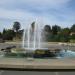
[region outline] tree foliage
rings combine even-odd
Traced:
[[[59,34],[58,33],[61,29],[61,27],[57,25],[53,25],[55,26],[52,26],[52,33],[55,35]]]
[[[14,31],[18,32],[21,26],[19,21],[18,23],[17,21],[15,22],[14,23],[13,27]]]
[[[34,32],[35,24],[35,22],[32,22],[31,24],[32,32]]]
[[[51,28],[50,25],[45,25],[44,30],[44,31],[49,32],[51,32]]]
[[[0,38],[2,38],[2,33],[0,31]]]
[[[71,32],[75,32],[75,25],[74,23],[71,27]]]
[[[15,32],[13,30],[9,29],[8,30],[4,29],[3,34],[3,39],[6,40],[12,40],[15,35]]]
[[[60,26],[56,25],[51,26],[49,25],[45,25],[42,32],[42,36],[44,40],[50,42],[50,41],[53,42],[69,42],[70,40],[74,41],[75,39],[75,24],[74,24],[69,28],[61,28]],[[18,21],[14,22],[13,27],[12,28],[14,29],[5,29],[4,27],[3,32],[0,32],[0,38],[4,39],[5,40],[13,40],[13,38],[14,38],[18,39],[19,38],[20,40],[22,38],[23,32],[24,30],[19,29],[21,28],[21,26],[20,22],[16,22]],[[34,31],[35,26],[35,22],[32,22],[31,25],[32,30]],[[17,38],[16,38],[16,37],[17,37]]]

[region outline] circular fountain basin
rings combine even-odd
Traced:
[[[70,50],[62,50],[58,53],[57,57],[58,56],[61,58],[72,58],[70,57],[74,58],[75,56],[75,52]]]
[[[38,49],[41,50],[48,50],[48,48],[25,48],[25,50],[27,50],[34,51]]]
[[[32,57],[35,58],[59,58],[57,59],[62,58],[75,58],[75,52],[70,50],[60,50],[56,52],[50,52],[52,51],[47,48],[39,48],[41,49],[35,48],[37,49],[31,48],[24,48],[26,49],[13,50],[11,51],[13,52],[6,52],[8,53],[4,52],[0,52],[0,57],[7,57],[20,58]],[[56,50],[57,50],[57,49],[56,48]]]

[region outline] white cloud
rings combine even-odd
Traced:
[[[1,0],[0,3],[0,5],[5,5],[5,6],[9,4],[11,4],[15,2],[15,0]]]
[[[26,4],[29,4],[34,6],[38,6],[39,7],[40,6],[45,7],[51,6],[52,7],[63,6],[61,5],[66,4],[71,0],[26,0],[28,1],[24,0],[22,0],[20,1]],[[42,7],[40,7],[40,8],[41,8]]]
[[[25,25],[28,25],[28,21],[30,23],[36,19],[37,18],[43,22],[43,24],[49,24],[54,25],[52,24],[57,24],[60,25],[58,24],[65,26],[63,25],[67,26],[69,24],[74,23],[75,16],[74,18],[75,13],[74,15],[73,13],[72,15],[73,11],[70,15],[66,9],[65,12],[62,8],[62,7],[66,7],[71,0],[1,0],[0,3],[0,19],[5,19],[12,20],[12,22],[17,20],[21,22],[23,27],[25,27]],[[62,13],[58,14],[60,13],[57,14],[55,11],[55,14],[51,13],[50,14],[45,10],[51,9],[53,8],[54,9],[60,10],[58,11],[63,10],[64,13],[60,14]],[[37,13],[34,11],[32,12],[27,10],[32,10],[30,9],[34,9],[42,11],[42,13]],[[59,21],[58,18],[60,16],[66,18],[64,20],[66,21]],[[24,9],[21,9],[25,7],[28,7]],[[7,23],[9,23],[8,21]],[[9,8],[11,9],[8,9]]]
[[[22,19],[29,18],[33,18],[34,17],[33,14],[29,13],[30,12],[24,11],[24,12],[20,10],[11,10],[1,9],[0,7],[0,18],[11,19],[9,20],[17,19],[24,20]]]
[[[68,2],[72,0],[1,0],[0,3],[0,5],[4,6],[2,7],[7,6],[14,6],[12,7],[16,6],[15,7],[19,5],[20,6],[24,5],[28,6],[32,6],[34,8],[38,8],[36,9],[40,8],[38,9],[47,8],[57,8],[58,7],[59,8],[65,5],[67,5]]]
[[[13,11],[9,10],[3,9],[0,8],[1,12],[0,10],[0,18],[5,19],[11,20],[12,22],[16,21],[20,21],[22,24],[22,28],[26,27],[28,24],[29,23],[30,25],[31,22],[36,20],[36,18],[38,22],[39,21],[44,24],[40,24],[43,25],[48,24],[52,25],[56,24],[64,26],[64,25],[67,26],[68,26],[68,24],[74,23],[70,20],[72,19],[73,21],[74,17],[68,15],[66,20],[64,21],[60,21],[54,16],[56,15],[49,14],[43,13],[45,14],[41,14],[38,16],[32,13],[27,11],[17,10],[11,10]],[[3,20],[3,22],[4,22],[4,21]]]

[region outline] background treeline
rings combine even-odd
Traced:
[[[66,27],[67,28],[61,28],[61,27],[57,25],[53,25],[52,27],[49,25],[45,25],[44,29],[45,33],[46,40],[45,38],[46,41],[55,42],[75,42],[75,24],[73,24],[70,28]]]
[[[14,41],[21,40],[23,32],[23,28],[21,31],[21,26],[20,22],[16,22],[18,21],[14,22],[14,23],[11,29],[5,29],[4,27],[3,32],[0,32],[0,39],[7,41]]]
[[[62,28],[61,26],[55,25],[51,25],[53,26],[49,25],[45,25],[43,29],[43,32],[45,36],[44,40],[50,42],[75,42],[75,24],[73,24],[73,26],[72,24],[70,28],[66,27],[67,28]],[[13,26],[12,24],[12,29],[5,29],[5,27],[1,33],[0,31],[0,39],[7,41],[12,40],[10,41],[18,40],[16,41],[21,40],[22,40],[22,37],[24,29],[21,29],[21,25],[20,22],[16,22],[18,21],[14,22]],[[35,24],[34,22],[30,25]]]

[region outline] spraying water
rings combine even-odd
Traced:
[[[28,41],[27,39],[28,46],[28,50],[30,47],[30,27],[29,25],[27,32],[28,36],[27,34]]]
[[[31,25],[30,24],[26,30],[24,30],[23,36],[23,40],[22,45],[23,49],[31,50],[42,49],[48,49],[42,45],[44,40],[43,37],[44,34],[42,34],[43,31],[42,30],[38,24],[34,23]],[[74,56],[75,58],[75,52],[71,51],[67,49],[66,53],[65,50],[62,49],[58,54],[57,56],[62,57],[73,57]]]
[[[24,29],[23,38],[22,45],[23,49],[24,47],[25,43],[24,45],[25,41],[25,35],[26,31]]]
[[[42,48],[41,47],[41,36],[42,38],[40,26],[34,23],[33,25],[35,26],[32,26],[30,24],[26,30],[24,30],[23,36],[23,40],[22,47],[25,49],[30,49],[34,50]],[[26,41],[27,41],[27,42],[26,43]]]
[[[35,24],[34,28],[33,32],[34,30],[33,34],[34,32],[33,37],[34,35],[33,39],[34,38],[33,42],[34,40],[33,47],[35,50],[36,46],[36,26]]]
[[[37,31],[37,36],[38,46],[37,44],[38,48],[38,49],[42,48],[41,43],[42,45],[42,39],[41,41],[42,37],[41,32],[42,34],[42,32],[39,25],[37,25],[38,30]]]

